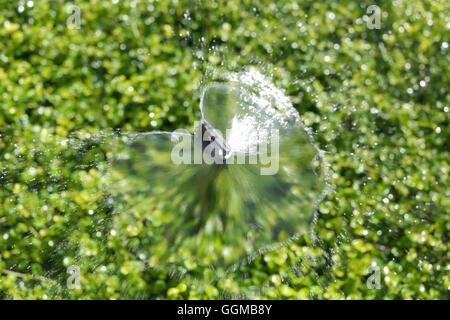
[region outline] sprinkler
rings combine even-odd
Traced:
[[[219,150],[219,153],[222,157],[222,163],[225,163],[225,161],[229,156],[231,152],[231,148],[223,137],[221,133],[212,126],[206,119],[202,118],[199,127],[201,128],[196,128],[196,130],[201,130],[202,145],[203,151],[209,144],[214,144],[215,147],[211,155],[213,157],[215,157],[215,150]]]

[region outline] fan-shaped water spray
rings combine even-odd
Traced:
[[[219,137],[230,147],[223,162],[209,164],[195,159],[196,137],[186,132],[167,133],[159,132],[137,135],[123,145],[112,166],[115,194],[125,191],[139,193],[135,197],[129,198],[118,197],[122,214],[126,212],[139,218],[133,224],[142,218],[154,225],[151,239],[146,247],[153,266],[166,268],[191,259],[200,264],[226,270],[252,257],[276,244],[288,241],[302,233],[308,232],[310,225],[314,220],[315,205],[325,186],[324,163],[319,150],[312,144],[310,136],[301,125],[298,114],[280,90],[269,86],[270,82],[254,71],[239,74],[231,74],[228,82],[208,83],[202,93],[201,108],[204,119],[214,127],[213,131],[228,132]],[[173,151],[184,139],[183,163],[173,163]]]

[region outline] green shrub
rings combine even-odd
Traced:
[[[0,297],[4,299],[81,298],[161,298],[165,299],[239,297],[298,299],[319,298],[448,299],[449,228],[449,105],[448,2],[423,0],[367,1],[196,1],[192,0],[154,1],[24,1],[0,0]],[[305,235],[295,243],[259,257],[230,278],[199,285],[187,278],[172,277],[166,270],[153,270],[112,233],[108,223],[114,219],[106,207],[93,217],[89,212],[98,199],[90,192],[101,184],[101,170],[89,166],[84,170],[74,170],[76,164],[69,154],[64,166],[48,160],[58,156],[62,163],[68,150],[51,144],[76,132],[95,134],[112,129],[140,132],[191,126],[199,117],[199,88],[218,69],[239,70],[248,65],[255,65],[272,76],[276,85],[286,90],[306,125],[314,131],[317,142],[326,153],[332,169],[331,182],[333,189],[319,206],[319,218],[314,227],[318,242]],[[376,3],[381,9],[381,29],[369,29],[364,18],[368,6]],[[79,264],[82,277],[80,290],[66,289],[67,266]],[[381,268],[381,288],[371,290],[367,285],[370,275],[366,272],[372,263]],[[73,14],[70,4],[80,7],[80,28],[69,28],[66,21]],[[187,263],[188,272],[210,276],[211,270]],[[96,150],[94,141],[86,150],[94,150],[99,158],[108,150]],[[144,224],[129,232],[149,232]]]

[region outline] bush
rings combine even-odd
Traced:
[[[75,1],[69,4],[62,0],[32,1],[3,0],[0,20],[0,297],[4,299],[83,298],[89,299],[160,298],[164,299],[242,297],[297,299],[373,298],[384,299],[446,299],[450,285],[448,274],[449,236],[448,149],[449,71],[447,2],[422,0],[382,2],[374,1],[381,8],[380,29],[369,29],[367,25],[369,1],[213,1],[202,3],[192,0],[156,1]],[[315,138],[326,153],[332,169],[331,182],[333,189],[319,205],[319,220],[313,227],[318,240],[306,235],[290,245],[263,255],[229,278],[199,284],[185,277],[172,277],[168,270],[154,270],[109,228],[114,218],[107,206],[98,211],[96,194],[88,192],[101,185],[101,170],[88,165],[81,171],[69,149],[52,142],[77,134],[97,134],[111,129],[141,132],[192,126],[199,117],[199,88],[217,69],[238,70],[253,64],[273,77],[274,83],[288,93],[306,125],[315,132]],[[81,272],[81,289],[66,289],[67,266],[78,264]],[[95,150],[93,157],[102,155],[108,150],[97,150],[95,141],[77,146],[82,151]],[[211,270],[188,264],[186,270],[210,277]],[[368,287],[379,267],[381,272],[379,290]],[[74,5],[80,9],[80,29],[72,24],[77,10]],[[144,235],[151,231],[143,224],[136,230]],[[93,205],[99,214],[90,215]]]

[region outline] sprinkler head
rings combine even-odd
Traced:
[[[212,143],[218,148],[222,155],[224,160],[225,160],[231,151],[230,147],[225,140],[220,132],[215,129],[208,121],[202,118],[200,126],[195,130],[201,129],[202,135],[202,142],[203,150],[207,146]]]

